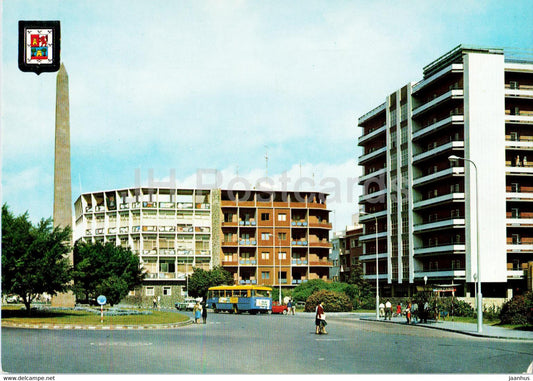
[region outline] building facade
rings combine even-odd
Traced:
[[[186,288],[187,276],[193,272],[193,268],[210,269],[219,264],[232,274],[235,284],[255,284],[286,287],[292,287],[311,279],[327,279],[331,265],[328,257],[330,248],[329,235],[331,228],[326,202],[327,195],[322,193],[259,191],[234,191],[210,189],[130,188],[82,194],[75,202],[75,222],[74,239],[102,243],[110,242],[118,246],[127,246],[140,257],[141,263],[147,274],[144,283],[144,296],[169,296]]]
[[[363,247],[362,243],[359,239],[363,232],[363,226],[356,226],[349,227],[335,235],[338,241],[339,259],[339,281],[346,282],[350,279],[352,271],[360,262],[363,266],[363,271],[366,263],[361,262],[363,251]]]
[[[364,152],[357,160],[363,171],[358,183],[364,187],[358,202],[365,213],[359,218],[365,230],[360,239],[363,243],[363,259],[367,279],[379,278],[381,292],[390,295],[409,295],[422,283],[453,285],[458,296],[474,296],[474,283],[480,275],[484,297],[506,298],[531,287],[531,274],[527,271],[533,258],[533,167],[526,158],[533,153],[533,62],[513,60],[500,49],[468,47],[461,45],[426,66],[421,81],[408,84],[387,96],[385,102],[359,118],[358,125],[363,131],[357,142]],[[378,268],[376,273],[376,237],[378,244]],[[477,254],[479,248],[480,274],[477,274]]]

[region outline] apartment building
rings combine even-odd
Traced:
[[[332,243],[338,251],[339,269],[339,274],[338,281],[345,282],[349,280],[354,269],[362,259],[363,249],[362,243],[359,239],[363,232],[363,227],[358,225],[349,227],[340,232],[337,232],[332,240]],[[363,263],[363,271],[366,263]]]
[[[533,155],[533,62],[514,59],[502,49],[472,47],[461,45],[424,67],[422,81],[408,84],[386,96],[384,102],[359,118],[358,125],[363,131],[357,142],[364,152],[357,160],[363,171],[358,183],[364,188],[358,202],[365,213],[359,218],[365,229],[360,239],[363,244],[363,260],[367,279],[379,279],[381,292],[392,296],[411,295],[419,284],[453,285],[457,296],[474,296],[474,285],[479,275],[484,297],[502,299],[531,288],[531,270],[533,258],[533,166],[526,157]],[[480,271],[477,275],[477,245],[479,241]],[[376,239],[378,243],[378,267],[376,272]],[[450,156],[462,158],[455,161]]]
[[[257,284],[273,286],[293,287],[312,279],[328,279],[329,269],[332,265],[329,259],[330,244],[329,239],[329,232],[332,226],[329,220],[329,211],[326,206],[326,193],[292,192],[232,191],[221,190],[222,236],[221,262],[223,267],[232,273],[236,284]]]
[[[92,242],[110,242],[119,246],[127,246],[140,256],[141,263],[146,272],[143,295],[148,296],[156,295],[169,296],[183,290],[189,275],[197,268],[210,269],[220,264],[233,275],[235,284],[256,284],[289,287],[293,287],[310,279],[327,279],[331,263],[328,258],[330,245],[328,237],[331,227],[326,206],[326,194],[320,193],[266,191],[236,191],[212,189],[130,188],[82,194],[75,202],[75,222],[74,239]]]

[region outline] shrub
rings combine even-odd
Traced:
[[[514,297],[503,305],[500,314],[500,319],[502,324],[506,324],[525,325],[529,323],[533,323],[533,317],[531,312],[533,307],[533,292],[530,291],[524,295],[519,295]]]
[[[321,303],[322,301],[325,312],[348,312],[352,310],[352,303],[349,297],[345,293],[327,290],[319,290],[314,293],[306,300],[305,311],[308,312],[314,312],[316,307],[320,301]]]

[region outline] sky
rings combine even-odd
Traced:
[[[361,151],[356,142],[362,130],[356,125],[359,117],[385,101],[385,96],[410,82],[421,81],[423,67],[460,44],[521,49],[533,48],[533,0],[515,0],[511,2],[462,0],[438,1],[421,0],[403,1],[233,1],[229,0],[153,1],[144,0],[38,1],[4,0],[2,4],[1,119],[2,199],[16,215],[27,211],[34,222],[52,216],[56,72],[37,75],[18,70],[18,20],[59,20],[61,24],[61,58],[69,77],[72,187],[73,203],[81,193],[138,186],[136,176],[139,172],[142,184],[157,183],[186,187],[206,185],[255,187],[266,176],[275,189],[328,191],[335,231],[351,225],[351,215],[358,210],[357,201],[361,190],[355,185],[362,170],[356,164]]]

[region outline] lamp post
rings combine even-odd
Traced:
[[[477,332],[480,333],[482,332],[483,311],[482,304],[481,279],[480,274],[480,260],[479,237],[479,207],[478,176],[478,170],[475,162],[467,158],[459,157],[455,155],[448,156],[449,162],[456,162],[459,160],[468,161],[474,166],[475,172],[476,201],[476,233],[477,265],[477,328]]]
[[[379,320],[379,280],[378,259],[378,223],[377,218],[378,217],[374,216],[375,221],[375,225],[376,243],[375,241],[376,251],[376,320]],[[368,213],[364,212],[360,212],[361,215],[368,215]]]

